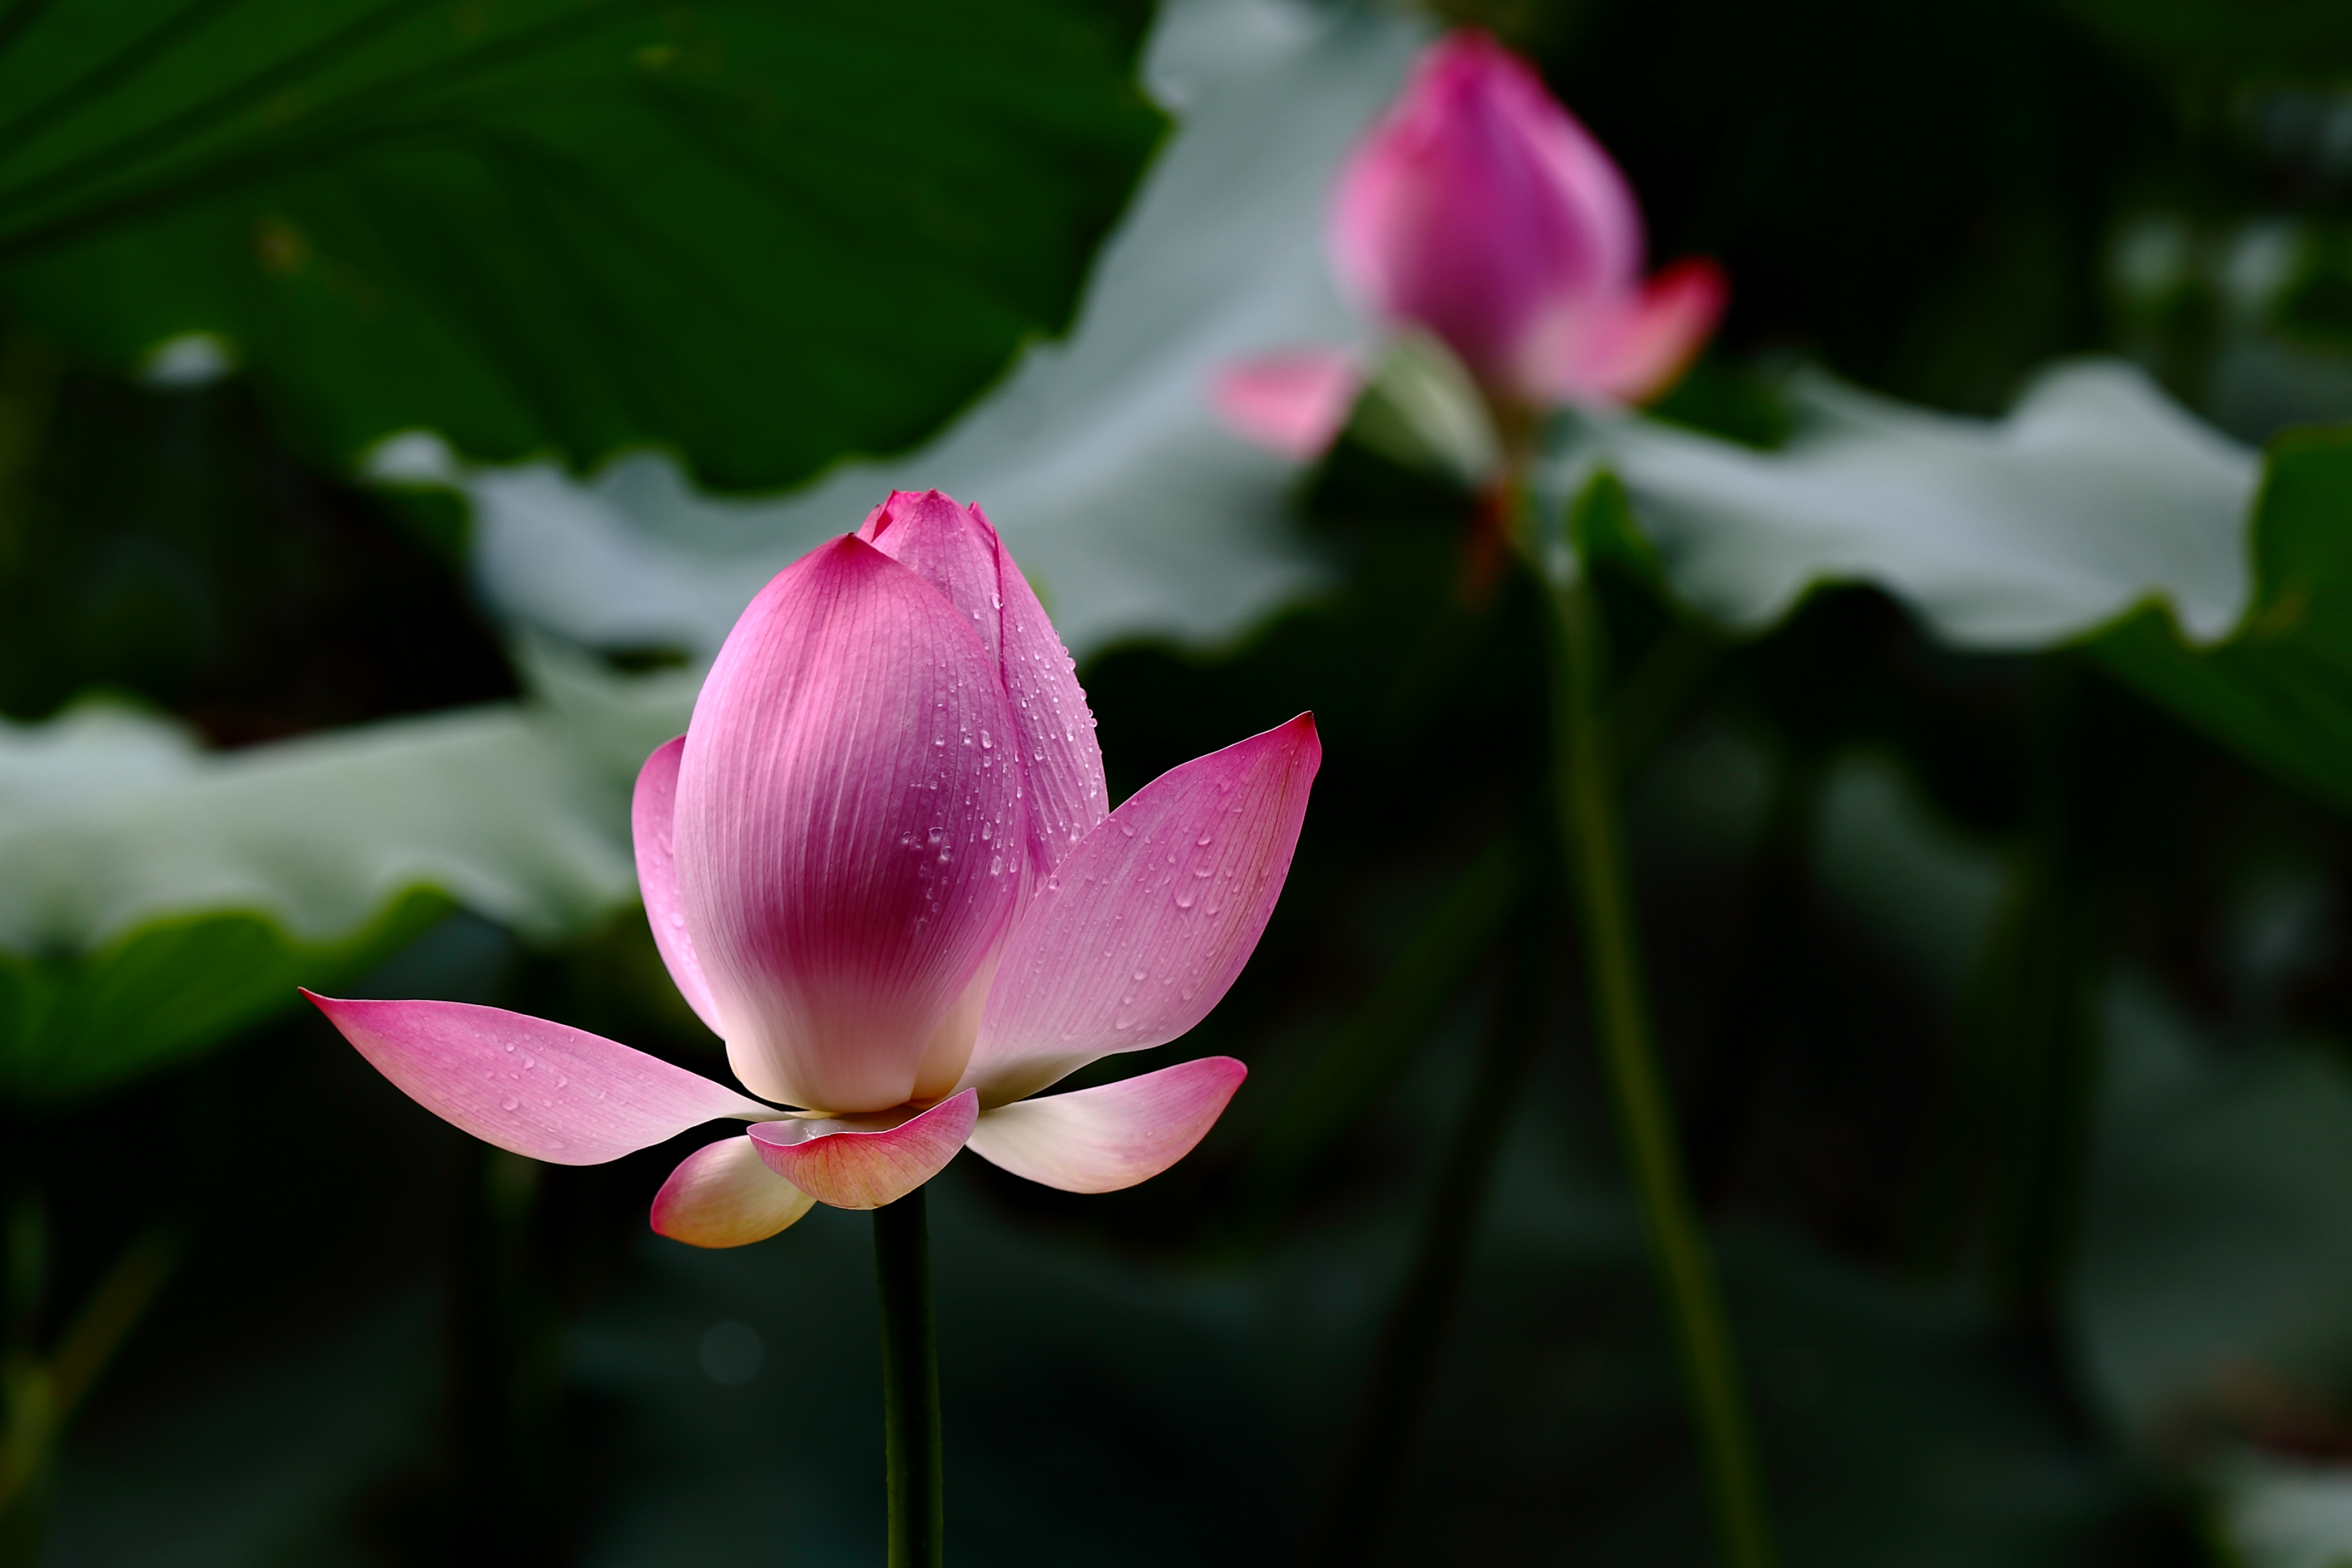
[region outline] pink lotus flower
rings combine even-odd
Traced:
[[[1638,402],[1670,385],[1715,326],[1727,295],[1720,269],[1703,260],[1684,261],[1644,281],[1642,217],[1620,170],[1528,66],[1476,30],[1458,30],[1428,47],[1402,96],[1349,155],[1336,190],[1328,235],[1334,267],[1345,292],[1384,324],[1424,330],[1444,341],[1496,404],[1525,407],[1591,400]],[[1238,434],[1294,457],[1312,456],[1337,436],[1361,385],[1363,368],[1348,350],[1296,350],[1229,366],[1213,387],[1213,405]]]
[[[634,829],[641,890],[658,946],[679,992],[726,1045],[734,1075],[770,1104],[625,1046],[551,1021],[455,1002],[311,1000],[398,1088],[452,1123],[502,1148],[557,1163],[601,1163],[715,1118],[752,1124],[687,1158],[654,1200],[655,1229],[700,1247],[737,1246],[776,1234],[817,1203],[873,1209],[919,1188],[964,1146],[1020,1176],[1074,1192],[1113,1191],[1158,1174],[1197,1144],[1246,1075],[1233,1058],[1207,1058],[1074,1093],[1037,1093],[1097,1058],[1171,1041],[1202,1020],[1234,981],[1271,915],[1296,844],[1321,750],[1310,715],[1171,770],[1111,812],[1092,719],[1069,659],[1034,594],[981,511],[935,492],[893,494],[856,532],[815,550],[772,580],[734,626],[706,680],[687,733],[648,758],[635,790]]]

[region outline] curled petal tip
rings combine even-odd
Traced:
[[[842,1209],[873,1209],[895,1201],[925,1184],[950,1162],[969,1138],[977,1114],[977,1092],[968,1089],[909,1116],[889,1111],[872,1116],[794,1119],[760,1123],[751,1130],[751,1140],[768,1168],[819,1201]]]
[[[815,1200],[771,1170],[748,1135],[736,1135],[704,1147],[679,1164],[656,1194],[650,1210],[650,1226],[657,1234],[693,1246],[709,1248],[732,1247],[768,1238],[794,1224],[813,1207]]]
[[[1537,345],[1530,377],[1548,395],[1566,402],[1598,398],[1622,403],[1641,403],[1663,394],[1677,380],[1715,331],[1728,300],[1728,282],[1721,268],[1709,259],[1693,258],[1677,262],[1608,305],[1559,318]]]

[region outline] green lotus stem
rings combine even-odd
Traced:
[[[874,1211],[876,1255],[883,1352],[889,1568],[939,1568],[943,1562],[943,1474],[940,1394],[924,1189],[920,1188]]]
[[[1652,1036],[1625,860],[1623,832],[1599,698],[1606,636],[1587,568],[1580,564],[1570,581],[1545,572],[1554,609],[1555,777],[1563,840],[1568,849],[1600,1039],[1619,1125],[1668,1305],[1702,1446],[1723,1559],[1729,1568],[1769,1568],[1776,1562],[1757,1454],[1729,1330],[1706,1237],[1691,1199],[1677,1144],[1673,1110]]]

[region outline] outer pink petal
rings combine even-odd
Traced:
[[[1613,296],[1633,285],[1643,248],[1639,212],[1621,174],[1604,152],[1549,94],[1534,72],[1480,32],[1453,33],[1423,53],[1402,98],[1351,154],[1335,193],[1329,236],[1334,265],[1344,286],[1368,308],[1387,320],[1417,322],[1442,336],[1482,380],[1508,381],[1524,355],[1526,331],[1565,302]]]
[[[1601,398],[1627,403],[1644,401],[1670,387],[1712,333],[1727,303],[1728,288],[1721,269],[1710,261],[1691,258],[1656,274],[1643,288],[1569,321],[1536,349],[1535,391],[1559,401]]]
[[[665,1237],[704,1248],[733,1247],[765,1239],[792,1226],[814,1206],[814,1200],[768,1168],[750,1137],[737,1135],[709,1145],[689,1156],[673,1173],[655,1197],[650,1215],[652,1229]]]
[[[706,1121],[726,1117],[765,1118],[777,1112],[709,1079],[630,1047],[562,1024],[488,1006],[430,1000],[384,1001],[333,999],[302,992],[394,1085],[428,1110],[466,1131],[517,1153],[561,1164],[597,1164],[657,1142]]]
[[[1078,1193],[1103,1193],[1130,1186],[1160,1173],[1193,1149],[1223,1110],[1248,1071],[1239,1060],[1220,1057],[1187,1062],[1108,1085],[1061,1095],[1026,1100],[982,1112],[969,1141],[971,1150],[1007,1171],[1048,1186]]]
[[[1071,659],[1033,591],[979,505],[963,506],[938,491],[896,492],[868,518],[857,535],[930,583],[971,620],[1002,672],[1018,744],[1033,869],[1040,879],[1075,842],[1108,815],[1108,794],[1095,722]]]
[[[866,1118],[794,1119],[763,1122],[754,1129],[751,1142],[770,1169],[822,1203],[846,1209],[876,1209],[908,1194],[937,1174],[970,1138],[977,1113],[977,1095],[967,1089],[919,1112],[889,1111]]]
[[[1304,462],[1328,448],[1345,424],[1362,385],[1363,375],[1353,352],[1339,348],[1307,348],[1276,353],[1227,365],[1218,372],[1210,394],[1211,407],[1227,427],[1244,438],[1283,456]]]
[[[992,1108],[1025,1097],[1099,1056],[1154,1047],[1184,1034],[1211,1010],[1238,976],[1272,912],[1296,846],[1321,750],[1311,717],[1305,714],[1288,723],[1169,772],[1137,793],[1071,853],[1024,912],[1005,947],[965,1079]]]
[[[697,1016],[715,1033],[724,1033],[699,961],[693,949],[677,885],[672,833],[677,777],[686,741],[682,735],[654,751],[642,768],[635,788],[632,807],[633,839],[643,901],[656,943],[676,986]]]
[[[917,574],[852,537],[815,550],[767,585],[731,631],[698,698],[677,777],[674,838],[680,900],[738,1076],[753,1089],[793,1104],[836,1112],[873,1111],[950,1091],[969,1053],[970,1034],[940,1028],[998,943],[1019,895],[1025,834],[1008,707],[995,666],[971,624]]]

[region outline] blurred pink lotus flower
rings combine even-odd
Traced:
[[[1297,839],[1320,749],[1311,714],[1170,771],[1112,812],[1087,701],[1042,606],[980,510],[935,492],[896,492],[859,528],[787,567],[750,605],[716,658],[685,735],[655,751],[638,776],[632,816],[640,884],[656,944],[682,996],[725,1043],[735,1076],[771,1105],[637,1050],[563,1025],[489,1007],[443,1002],[310,999],[394,1085],[454,1125],[509,1151],[559,1163],[604,1163],[716,1118],[752,1124],[687,1158],[654,1200],[654,1228],[698,1247],[740,1246],[780,1232],[817,1203],[873,1209],[914,1191],[964,1147],[1025,1178],[1073,1192],[1114,1191],[1160,1173],[1199,1142],[1246,1075],[1233,1058],[1207,1058],[1076,1092],[1031,1098],[1090,1061],[1171,1041],[1202,1019],[1234,981],[1271,915]]]
[[[1727,288],[1713,263],[1688,259],[1643,279],[1643,226],[1631,191],[1611,159],[1526,65],[1481,32],[1464,29],[1433,43],[1417,62],[1403,94],[1349,155],[1337,187],[1328,229],[1332,262],[1344,291],[1381,322],[1435,334],[1500,406],[1521,409],[1583,401],[1640,402],[1670,385],[1716,326]],[[1213,408],[1238,435],[1295,458],[1327,447],[1346,419],[1365,372],[1348,350],[1291,350],[1226,366],[1211,389]]]

